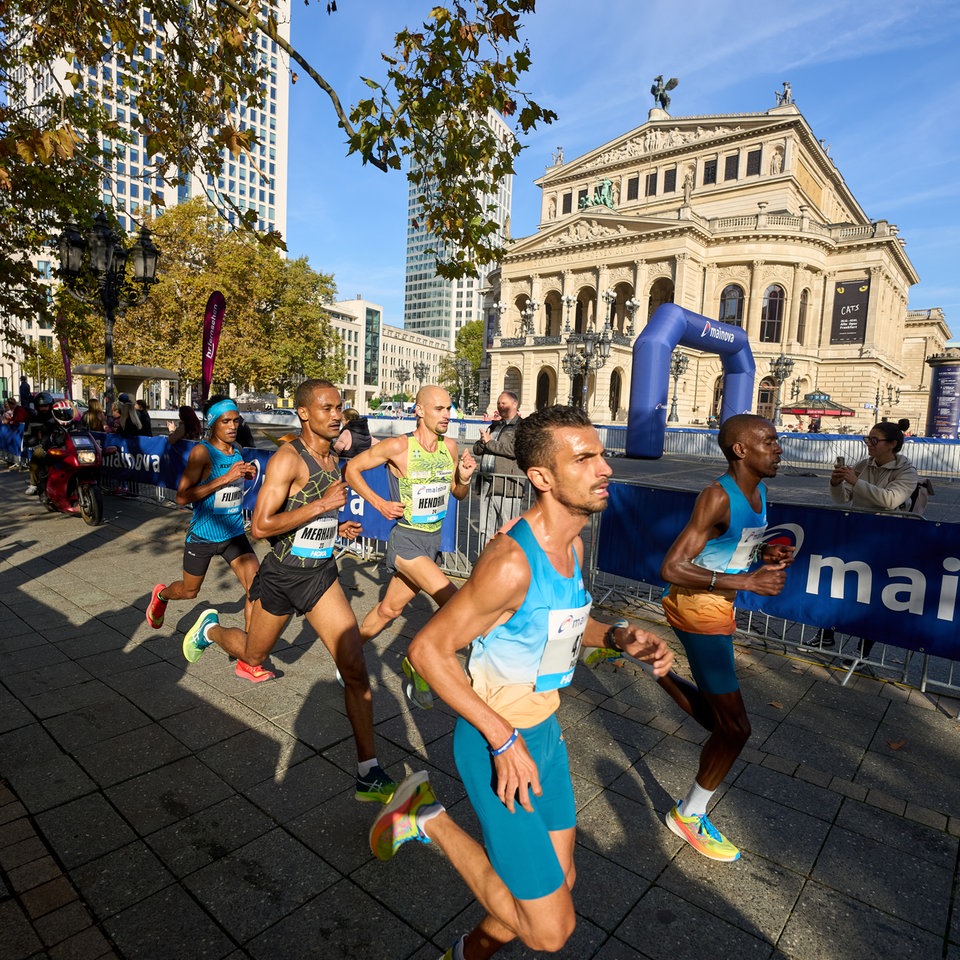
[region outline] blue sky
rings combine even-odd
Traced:
[[[669,112],[674,116],[764,111],[774,105],[774,91],[790,80],[795,101],[817,137],[830,144],[830,155],[868,216],[897,223],[921,282],[910,290],[910,309],[942,306],[955,338],[960,338],[960,175],[960,57],[960,5],[953,0],[812,0],[771,4],[748,0],[679,0],[671,4],[634,0],[542,0],[524,28],[534,60],[523,86],[537,102],[554,110],[560,119],[525,139],[513,186],[512,234],[516,238],[536,231],[540,190],[533,184],[560,145],[567,161],[643,123],[653,102],[648,90],[655,75],[679,77]],[[385,322],[402,325],[407,185],[402,173],[384,174],[347,156],[326,95],[300,72],[300,81],[292,88],[287,242],[290,256],[307,256],[315,270],[334,274],[341,299],[362,295],[385,306]],[[328,17],[324,3],[293,4],[293,42],[350,106],[367,93],[360,76],[383,77],[380,51],[389,50],[395,31],[420,23],[434,3],[415,0],[338,0],[338,13]]]

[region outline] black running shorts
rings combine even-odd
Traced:
[[[187,541],[184,548],[182,568],[184,572],[197,577],[205,577],[211,560],[217,556],[222,556],[227,563],[231,563],[240,556],[255,553],[246,536],[241,534],[225,541],[217,542],[210,542],[201,540]]]
[[[272,554],[268,554],[263,560],[249,591],[250,601],[259,601],[266,612],[276,616],[288,616],[295,613],[301,616],[312,609],[338,578],[338,564],[333,558],[317,566],[304,569],[283,564]]]

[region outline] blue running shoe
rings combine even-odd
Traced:
[[[199,660],[206,648],[213,643],[205,637],[205,630],[211,625],[219,625],[218,612],[214,609],[205,610],[196,622],[187,632],[184,638],[182,648],[184,656],[188,662],[194,663]]]

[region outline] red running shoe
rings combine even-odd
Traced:
[[[163,625],[165,616],[165,612],[167,605],[167,601],[160,598],[160,594],[166,585],[164,584],[157,584],[153,589],[152,595],[146,611],[146,620],[150,627],[157,629]]]
[[[235,667],[235,673],[237,677],[257,683],[273,679],[276,674],[268,670],[264,669],[261,665],[251,666],[241,660],[237,660]]]

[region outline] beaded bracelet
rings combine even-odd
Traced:
[[[514,728],[512,734],[503,745],[496,749],[488,747],[489,752],[491,756],[496,757],[501,755],[504,753],[515,743],[519,736],[519,732],[517,728]]]

